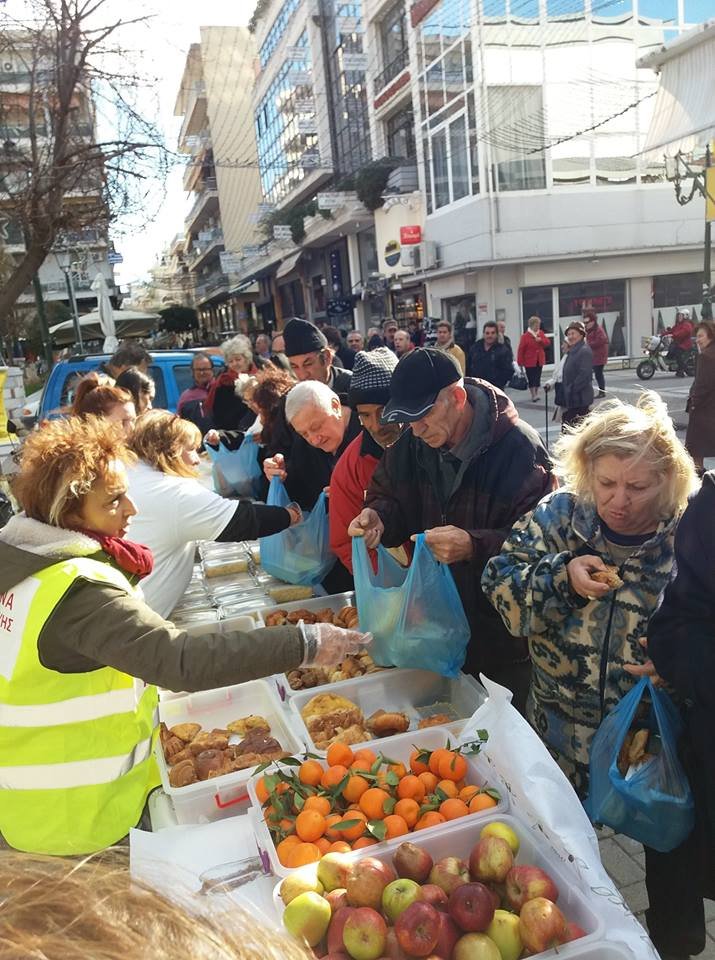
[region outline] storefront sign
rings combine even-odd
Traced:
[[[367,54],[343,54],[342,59],[342,66],[344,71],[363,71],[367,70],[368,62]]]
[[[422,229],[420,225],[408,225],[400,228],[400,243],[403,245],[410,245],[419,244],[422,239]]]
[[[401,246],[399,242],[395,240],[391,240],[385,245],[384,256],[386,264],[391,267],[397,266],[400,262],[401,250]]]
[[[350,299],[344,298],[327,299],[326,309],[327,315],[332,318],[336,318],[347,315],[352,314],[352,303]]]
[[[486,314],[488,311],[488,304],[486,303],[479,303],[478,308],[479,315],[480,314]]]
[[[237,254],[232,252],[224,251],[219,254],[219,255],[222,272],[227,273],[238,272],[241,268],[241,257]]]
[[[273,232],[274,239],[281,241],[284,240],[292,240],[291,225],[282,225],[274,225]]]

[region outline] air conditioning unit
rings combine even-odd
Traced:
[[[433,241],[425,241],[419,244],[402,246],[401,250],[400,259],[401,266],[411,269],[414,271],[429,269],[437,265],[438,261],[437,250],[437,244]]]

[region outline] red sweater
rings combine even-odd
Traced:
[[[591,349],[592,353],[592,361],[594,366],[606,365],[608,358],[609,341],[606,331],[596,322],[593,327],[587,330],[586,341]]]
[[[379,460],[377,456],[363,451],[363,442],[366,436],[363,430],[346,448],[333,470],[330,485],[329,510],[330,549],[352,574],[352,539],[347,532],[350,523],[364,509],[365,495]],[[370,448],[377,445],[366,440],[366,447]]]
[[[538,330],[536,338],[529,330],[525,332],[520,339],[518,347],[517,360],[518,365],[526,368],[530,368],[545,365],[545,350],[549,345],[549,341],[543,330]]]

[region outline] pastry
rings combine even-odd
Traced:
[[[195,756],[205,750],[213,749],[218,750],[225,750],[228,746],[228,736],[205,732],[198,735],[188,746],[191,753]]]
[[[187,759],[172,767],[169,773],[169,782],[172,787],[181,787],[198,781],[198,779],[193,760]]]
[[[349,629],[355,629],[358,625],[358,615],[357,608],[353,606],[345,606],[336,615],[335,620],[335,624]]]
[[[606,566],[606,570],[591,572],[590,577],[597,582],[605,584],[611,589],[618,589],[624,585],[624,582],[619,575],[617,566]]]
[[[349,745],[362,743],[370,739],[370,732],[360,725],[355,724],[339,732],[332,738],[331,742],[341,742]]]
[[[194,763],[197,775],[199,780],[206,780],[212,771],[215,773],[223,768],[224,764],[224,755],[223,751],[212,749],[208,749],[198,754],[195,758]]]
[[[632,741],[628,750],[628,758],[629,764],[638,764],[646,752],[650,733],[649,729],[639,729],[634,733]]]
[[[434,726],[448,724],[452,722],[452,718],[446,714],[440,713],[421,719],[418,724],[418,729],[425,729]]]
[[[176,762],[172,759],[174,757],[183,751],[186,745],[182,740],[175,736],[171,736],[162,743],[165,759],[170,763]]]
[[[248,753],[254,753],[269,756],[282,751],[280,743],[274,738],[267,734],[264,730],[253,730],[238,744],[233,747],[233,753],[234,757]]]
[[[334,740],[337,735],[348,728],[354,726],[364,727],[364,717],[359,707],[351,701],[333,693],[323,693],[315,696],[303,707],[301,714],[308,730],[316,746],[322,748]]]
[[[287,617],[287,611],[283,610],[277,610],[265,616],[264,620],[266,627],[277,626],[281,626],[285,625]]]
[[[296,625],[302,620],[304,623],[311,624],[316,622],[316,616],[312,612],[305,609],[298,609],[300,610],[293,611],[288,614],[286,619],[289,624]]]
[[[267,592],[272,599],[277,603],[285,603],[312,598],[313,593],[311,586],[288,585],[282,586],[269,588]]]
[[[321,623],[334,623],[334,611],[329,608],[325,608],[320,610],[315,613],[316,622]]]
[[[249,716],[230,722],[227,726],[227,733],[237,735],[243,737],[251,730],[259,729],[269,733],[271,728],[268,721],[260,715],[249,715]]]
[[[201,730],[201,725],[197,723],[180,723],[171,727],[169,733],[187,743],[193,740]]]
[[[386,712],[385,710],[379,709],[368,718],[366,722],[367,727],[374,736],[381,737],[390,736],[405,732],[409,729],[410,721],[406,714],[399,712]]]
[[[228,560],[218,563],[205,564],[204,570],[206,578],[213,578],[226,576],[232,574],[246,572],[248,569],[248,558],[235,558],[237,559]]]

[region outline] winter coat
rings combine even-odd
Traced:
[[[680,320],[674,324],[672,328],[667,328],[665,332],[672,335],[672,343],[679,349],[689,351],[692,347],[692,340],[694,329],[693,324],[688,320]]]
[[[443,491],[442,462],[450,453],[429,447],[408,429],[386,452],[375,470],[365,504],[378,512],[385,527],[381,542],[388,547],[399,546],[413,535],[434,527],[453,525],[471,534],[473,558],[450,565],[471,630],[471,637],[464,669],[474,675],[483,670],[488,676],[492,665],[502,666],[527,659],[527,649],[524,639],[511,637],[478,586],[485,562],[498,551],[516,519],[532,509],[541,497],[552,487],[551,462],[538,434],[527,424],[520,420],[512,401],[496,388],[481,381],[465,380],[470,404],[475,408],[475,428],[482,431],[477,453],[457,471],[451,493]]]
[[[483,380],[503,389],[513,376],[513,355],[510,347],[505,343],[494,343],[488,351],[485,347],[484,339],[479,339],[471,348],[469,352],[469,376]]]
[[[456,362],[460,368],[462,375],[464,376],[466,372],[466,360],[464,352],[457,344],[452,341],[452,343],[445,347],[440,347],[439,345],[435,345],[437,349],[440,349],[451,356]]]
[[[351,441],[336,464],[331,477],[329,505],[330,548],[348,571],[352,574],[352,538],[348,536],[347,530],[352,520],[360,513],[364,506],[366,493],[375,470],[384,452],[367,431],[363,431]]]
[[[529,329],[522,336],[519,342],[517,354],[517,362],[520,367],[531,368],[539,366],[544,366],[546,358],[545,352],[549,345],[549,339],[540,328],[535,337]]]
[[[689,418],[685,443],[688,452],[693,456],[699,458],[715,456],[715,342],[711,342],[698,356],[694,382],[691,387],[687,406]]]
[[[597,321],[591,328],[587,328],[586,341],[592,352],[593,362],[593,366],[602,366],[606,364],[608,360],[609,342],[608,336],[604,328],[599,325]]]
[[[675,540],[676,575],[665,591],[663,602],[651,620],[648,630],[648,652],[659,674],[670,684],[686,703],[686,764],[695,799],[699,849],[703,854],[703,895],[715,899],[715,758],[711,734],[715,709],[715,473],[705,474],[700,492],[692,499],[679,524]]]
[[[480,585],[513,636],[527,635],[533,668],[527,715],[582,797],[587,790],[590,743],[603,717],[630,690],[635,681],[623,668],[626,663],[643,662],[646,657],[639,643],[671,574],[674,556],[673,546],[676,518],[661,522],[652,538],[636,550],[618,570],[625,586],[591,602],[573,592],[565,569],[570,561],[579,555],[599,555],[607,565],[612,563],[594,505],[577,500],[574,494],[561,489],[545,497],[532,513],[516,523],[499,554],[488,561]]]
[[[562,375],[563,403],[564,409],[588,408],[595,398],[592,384],[593,364],[591,349],[585,341],[580,341],[571,346],[566,357]]]
[[[198,427],[202,436],[214,426],[212,414],[206,408],[206,401],[208,397],[209,389],[194,384],[180,395],[177,405],[177,412],[180,417],[191,421]]]

